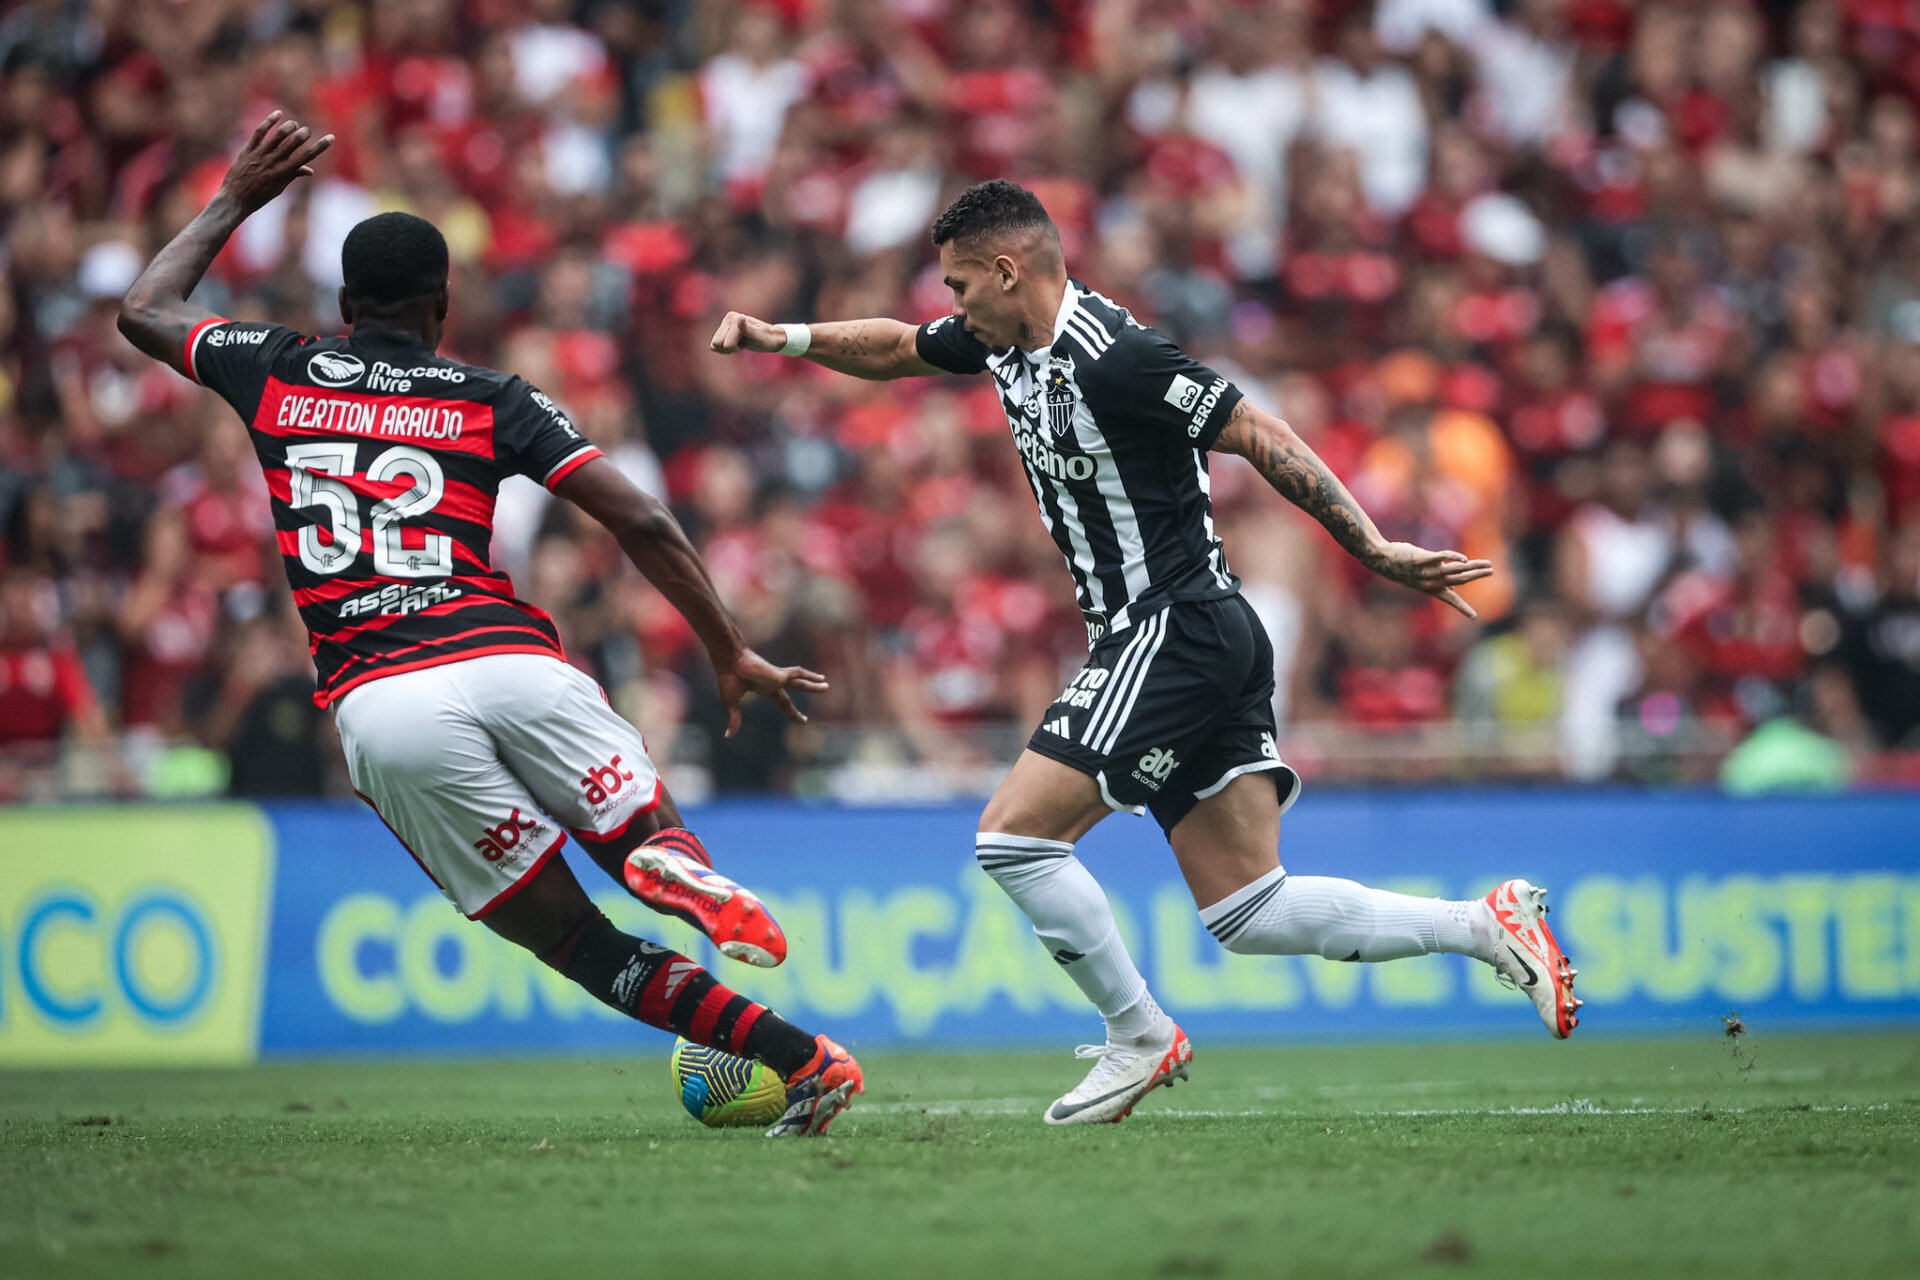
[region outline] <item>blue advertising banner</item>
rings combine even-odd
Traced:
[[[1703,1028],[1729,1010],[1768,1027],[1920,1023],[1920,796],[1738,801],[1707,794],[1464,792],[1312,795],[1286,818],[1281,858],[1296,873],[1343,875],[1414,894],[1477,896],[1503,877],[1523,874],[1553,889],[1554,923],[1581,972],[1584,1035]],[[793,958],[769,972],[720,961],[686,929],[642,909],[575,853],[578,875],[622,927],[687,950],[796,1021],[859,1044],[1054,1043],[1095,1033],[1086,1007],[971,855],[974,809],[854,810],[768,803],[714,806],[689,816],[727,871],[761,891],[791,936]],[[339,1051],[629,1049],[645,1043],[624,1020],[453,910],[369,812],[315,805],[268,810],[279,848],[259,1043],[262,1054],[299,1055]],[[1196,1038],[1234,1039],[1542,1033],[1526,1000],[1498,987],[1485,967],[1451,956],[1369,965],[1225,954],[1204,931],[1163,841],[1149,821],[1109,820],[1081,845],[1155,991]]]
[[[453,909],[371,812],[353,805],[0,809],[0,1065],[220,1061],[330,1053],[632,1051],[661,1043]],[[1281,857],[1294,873],[1344,875],[1411,893],[1475,897],[1504,877],[1523,874],[1553,890],[1554,924],[1581,971],[1582,1037],[1707,1029],[1730,1010],[1767,1029],[1920,1024],[1920,796],[1736,800],[1705,793],[1455,792],[1311,795],[1286,818]],[[793,958],[771,972],[720,960],[683,926],[648,912],[573,852],[578,876],[622,928],[686,950],[797,1021],[857,1044],[1061,1044],[1098,1033],[1090,1012],[995,885],[972,862],[973,809],[863,810],[771,803],[716,805],[690,815],[726,870],[761,890],[789,933]],[[1083,842],[1080,855],[1108,889],[1124,932],[1157,994],[1193,1035],[1210,1041],[1542,1033],[1528,1003],[1461,957],[1429,957],[1378,965],[1225,954],[1202,928],[1165,844],[1147,820],[1114,818]]]

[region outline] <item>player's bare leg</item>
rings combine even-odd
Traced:
[[[1168,836],[1208,930],[1229,950],[1253,954],[1311,954],[1342,961],[1383,961],[1436,952],[1467,954],[1493,966],[1503,979],[1527,993],[1551,1033],[1564,1039],[1577,1024],[1572,969],[1545,922],[1545,891],[1522,880],[1508,880],[1479,902],[1426,899],[1374,889],[1345,879],[1287,875],[1277,855],[1281,813],[1272,780],[1264,775],[1246,775],[1196,806]]]
[[[976,840],[976,859],[1028,916],[1041,943],[1101,1013],[1107,1024],[1106,1043],[1077,1051],[1097,1062],[1082,1084],[1047,1108],[1046,1121],[1056,1124],[1113,1122],[1123,1119],[1152,1087],[1186,1076],[1192,1048],[1184,1034],[1154,1000],[1120,936],[1106,895],[1073,853],[1073,845],[1109,812],[1092,777],[1030,750],[1022,754],[983,812]]]
[[[639,1021],[680,1035],[691,1041],[764,1062],[788,1082],[788,1111],[769,1137],[821,1133],[864,1087],[860,1067],[847,1052],[827,1037],[808,1034],[756,1002],[727,988],[696,962],[661,945],[622,933],[592,904],[564,859],[551,857],[521,888],[482,919],[494,933],[528,950],[607,1005]]]
[[[756,894],[714,869],[712,856],[698,836],[687,828],[675,803],[663,785],[656,808],[637,815],[618,837],[603,838],[576,830],[575,839],[602,870],[654,910],[684,920],[712,940],[723,955],[761,967],[777,967],[788,955],[784,931]]]

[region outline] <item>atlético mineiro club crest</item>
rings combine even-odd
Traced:
[[[1072,430],[1075,398],[1074,379],[1075,367],[1071,355],[1055,354],[1050,361],[1044,384],[1044,396],[1050,430],[1055,437],[1063,437]]]

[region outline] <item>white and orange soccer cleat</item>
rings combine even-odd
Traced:
[[[1122,1122],[1151,1090],[1162,1085],[1171,1087],[1176,1079],[1188,1079],[1193,1052],[1189,1037],[1170,1019],[1164,1019],[1171,1032],[1170,1038],[1157,1036],[1143,1043],[1116,1043],[1111,1040],[1102,1045],[1078,1046],[1075,1056],[1097,1062],[1079,1086],[1050,1105],[1043,1117],[1049,1126]]]
[[[1499,885],[1483,899],[1494,920],[1493,965],[1502,984],[1525,992],[1534,1004],[1543,1022],[1556,1038],[1567,1039],[1578,1024],[1577,1012],[1584,1003],[1573,994],[1576,973],[1545,920],[1547,891],[1523,879],[1511,879]]]
[[[816,1052],[813,1058],[787,1080],[787,1108],[781,1119],[765,1135],[770,1138],[821,1135],[864,1089],[863,1073],[857,1061],[843,1048],[825,1035],[815,1037]]]
[[[685,920],[712,940],[724,956],[760,967],[778,967],[787,957],[787,942],[782,928],[754,893],[713,869],[710,857],[693,833],[671,828],[657,834],[628,855],[624,869],[625,882],[634,895],[656,911]]]

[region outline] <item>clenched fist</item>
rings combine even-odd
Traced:
[[[789,336],[783,326],[773,325],[742,313],[730,311],[724,317],[710,342],[711,351],[725,355],[743,351],[777,353],[785,347]]]

